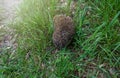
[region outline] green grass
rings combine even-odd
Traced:
[[[91,78],[98,78],[98,77],[102,78],[102,74],[105,78],[116,78],[120,77],[120,22],[120,4],[119,6],[120,1],[118,0],[101,0],[103,1],[95,0],[78,0],[78,5],[74,16],[73,19],[75,23],[76,29],[76,33],[74,37],[73,44],[71,49],[67,48],[65,48],[56,53],[54,53],[55,49],[54,45],[52,43],[53,23],[53,19],[54,15],[58,14],[63,13],[67,15],[71,15],[71,12],[69,8],[70,5],[66,6],[67,7],[63,8],[56,7],[58,2],[57,0],[23,0],[23,2],[19,8],[17,9],[18,13],[18,19],[17,17],[13,24],[15,29],[18,36],[17,40],[18,46],[16,52],[12,52],[12,50],[6,50],[2,53],[0,55],[0,77],[3,78],[84,78],[82,77]],[[67,0],[69,5],[72,0]]]

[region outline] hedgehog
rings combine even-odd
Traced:
[[[68,46],[68,43],[69,45],[75,33],[75,28],[72,18],[68,16],[64,15],[56,15],[56,17],[55,15],[53,19],[54,23],[54,27],[53,38],[52,36],[53,40],[53,43],[57,49],[61,49],[67,46]]]

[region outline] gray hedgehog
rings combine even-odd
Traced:
[[[65,47],[70,43],[75,32],[75,28],[72,18],[68,16],[62,15],[58,15],[54,16],[54,20],[53,18],[54,22],[54,29],[53,38],[53,42],[55,46],[57,49],[61,49]]]

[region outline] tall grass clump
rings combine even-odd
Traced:
[[[27,0],[23,0],[23,2],[18,10],[18,15],[21,17],[17,19],[20,21],[16,23],[18,23],[16,27],[18,31],[19,35],[18,40],[20,40],[20,41],[19,45],[23,45],[19,47],[22,48],[27,49],[29,48],[31,50],[36,48],[40,48],[38,50],[46,49],[45,48],[46,46],[50,44],[51,34],[53,30],[53,26],[52,19],[54,14],[55,4],[58,1],[54,0],[49,1],[47,0],[33,0],[29,1]]]
[[[79,0],[79,4],[77,9],[75,19],[74,17],[76,24],[76,34],[75,38],[76,42],[75,43],[76,47],[80,48],[85,53],[81,54],[81,55],[78,60],[83,60],[83,62],[86,58],[88,62],[89,63],[93,64],[94,67],[94,62],[97,67],[95,69],[97,74],[98,71],[103,73],[107,75],[107,77],[113,77],[118,77],[118,72],[120,72],[119,70],[120,66],[118,65],[120,65],[119,61],[120,61],[120,41],[120,23],[119,19],[120,15],[120,9],[119,0],[101,0],[103,1],[95,0],[81,1]],[[113,76],[113,72],[112,75],[112,76],[110,75],[110,69],[116,70]],[[84,4],[84,8],[82,8],[81,9],[80,4]],[[102,65],[104,66],[102,67],[98,67]],[[85,61],[84,63],[86,63]],[[94,73],[96,72],[92,72]],[[95,74],[91,74],[93,75]],[[87,66],[88,68],[88,65]]]
[[[29,76],[29,77],[33,78],[33,76],[36,77],[39,75],[39,77],[43,75],[44,72],[40,73],[36,73],[36,72],[40,72],[44,66],[44,65],[43,62],[46,61],[47,57],[49,54],[49,49],[47,53],[46,50],[46,48],[51,45],[51,40],[53,29],[53,24],[52,19],[55,14],[55,10],[57,2],[57,0],[23,0],[23,1],[17,10],[17,14],[18,16],[14,22],[14,27],[17,35],[17,39],[16,39],[18,46],[16,50],[16,54],[15,52],[12,52],[14,53],[7,56],[6,54],[6,58],[3,58],[3,64],[6,68],[3,67],[1,71],[1,74],[5,74],[5,77],[19,77],[21,78]],[[5,61],[9,59],[11,60],[8,64],[7,61]],[[40,66],[42,66],[43,64],[43,67]],[[35,63],[36,61],[36,65]],[[39,66],[36,66],[37,65]],[[25,73],[27,74],[24,74]]]

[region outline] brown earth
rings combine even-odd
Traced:
[[[19,4],[22,0],[0,0],[0,52],[3,52],[3,48],[4,50],[7,49],[11,48],[15,49],[16,47],[15,40],[15,36],[16,36],[13,32],[13,30],[9,27],[9,23],[14,20],[14,18],[16,15],[16,8],[17,8]]]

